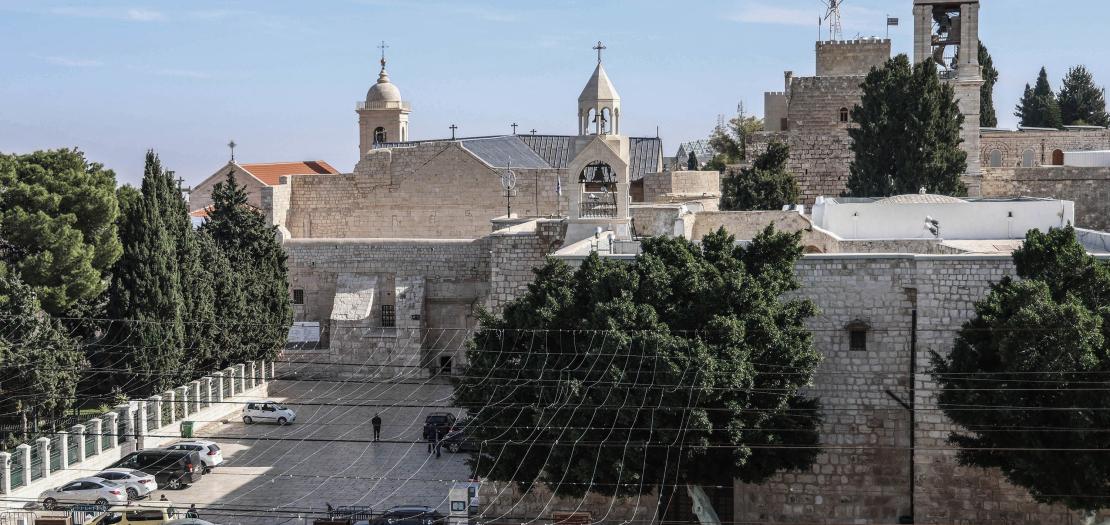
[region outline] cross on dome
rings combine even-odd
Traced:
[[[383,70],[383,72],[386,64],[385,50],[389,47],[384,40],[377,46],[381,51],[380,63]]]

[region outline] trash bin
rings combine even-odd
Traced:
[[[182,421],[180,427],[180,434],[182,438],[193,438],[193,428],[194,422],[190,421]]]

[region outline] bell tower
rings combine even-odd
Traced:
[[[603,235],[616,240],[631,239],[630,200],[629,139],[620,134],[621,104],[619,94],[607,75],[601,61],[604,45],[600,41],[593,48],[597,53],[597,66],[578,98],[578,136],[573,139],[571,158],[567,171],[570,209],[568,215],[568,229],[565,241],[569,244],[591,237],[598,238]]]
[[[965,118],[961,131],[963,142],[961,146],[967,153],[967,171],[964,178],[970,196],[978,196],[980,192],[980,124],[982,73],[978,58],[979,36],[979,0],[914,0],[914,63],[929,61],[935,64],[941,79],[952,85],[955,91],[960,111]]]
[[[356,111],[359,117],[360,160],[375,144],[389,142],[403,142],[409,140],[408,127],[408,117],[411,110],[409,103],[402,100],[399,89],[392,83],[386,70],[385,50],[388,46],[383,41],[379,47],[382,51],[380,62],[381,67],[378,80],[368,91],[365,100],[357,102]]]

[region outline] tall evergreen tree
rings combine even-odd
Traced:
[[[21,423],[20,438],[27,439],[28,433],[37,427],[37,421],[59,416],[73,403],[78,380],[84,366],[84,361],[80,349],[61,324],[43,311],[32,287],[21,282],[17,273],[8,270],[4,262],[0,262],[0,421]]]
[[[752,167],[729,173],[722,181],[722,193],[720,206],[722,210],[779,210],[784,206],[798,203],[799,188],[794,176],[786,169],[789,158],[789,146],[783,142],[773,141],[768,145],[767,150],[758,156],[753,163]]]
[[[1035,86],[1031,88],[1027,83],[1022,99],[1016,108],[1015,114],[1020,120],[1021,125],[1025,127],[1035,127],[1060,129],[1063,125],[1060,107],[1056,97],[1049,83],[1046,70],[1043,66],[1039,73]]]
[[[75,149],[60,149],[21,155],[0,155],[0,235],[8,243],[11,269],[18,273],[21,281],[32,287],[44,310],[56,317],[98,315],[96,302],[107,288],[108,273],[122,252],[116,226],[118,212],[115,175],[100,164],[88,162],[83,153]]]
[[[960,147],[960,129],[964,118],[958,108],[953,87],[939,80],[934,64],[927,62],[911,67],[908,57],[903,54],[889,60],[883,67],[871,69],[861,86],[863,93],[860,104],[851,111],[852,120],[859,125],[849,129],[854,157],[850,165],[848,194],[860,197],[878,197],[917,192],[922,187],[933,193],[957,195],[967,192],[960,179],[967,166],[967,155]]]
[[[111,375],[110,385],[127,393],[143,396],[159,392],[180,382],[189,372],[183,369],[182,295],[177,246],[167,217],[175,211],[167,208],[174,185],[171,176],[164,171],[157,156],[151,151],[147,153],[140,198],[126,197],[120,223],[120,236],[124,246],[123,255],[116,264],[108,296],[108,316],[112,320],[107,328],[107,344],[98,349],[94,357],[99,368],[123,369],[127,371]]]
[[[1063,125],[1088,125],[1105,127],[1110,125],[1110,117],[1106,110],[1105,89],[1096,86],[1092,75],[1084,66],[1080,65],[1070,69],[1063,81],[1058,99]]]
[[[286,256],[277,238],[277,229],[267,224],[261,213],[249,205],[243,187],[237,184],[233,173],[229,173],[227,181],[217,184],[212,191],[213,208],[201,229],[210,235],[226,258],[242,289],[244,312],[227,312],[228,316],[219,315],[221,320],[235,324],[224,329],[237,329],[240,342],[231,358],[237,360],[272,358],[287,340],[289,327],[292,322],[292,307],[290,303]]]
[[[980,41],[978,53],[978,61],[982,69],[982,75],[984,82],[981,88],[980,111],[980,125],[983,127],[997,127],[997,116],[993,100],[993,91],[999,77],[999,72],[995,69],[992,58],[986,46]]]

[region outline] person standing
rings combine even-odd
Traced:
[[[373,429],[373,441],[379,441],[381,429],[382,421],[379,414],[377,412],[371,421]]]

